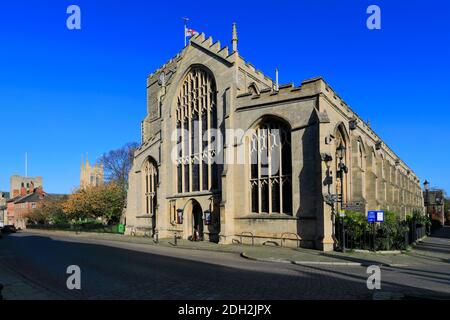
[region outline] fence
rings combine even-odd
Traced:
[[[390,233],[383,230],[377,224],[369,225],[362,225],[352,224],[347,226],[343,222],[341,218],[335,222],[335,236],[337,240],[339,250],[346,249],[356,249],[377,251],[378,250],[404,250],[412,243],[426,235],[426,226],[415,222],[416,221],[406,222],[406,221],[400,226],[407,231],[400,231],[396,230]]]
[[[121,230],[120,225],[113,225],[91,224],[52,224],[54,225],[47,224],[43,225],[43,224],[31,224],[27,225],[27,229],[53,230],[81,232],[85,232],[108,233],[123,233],[123,230]]]

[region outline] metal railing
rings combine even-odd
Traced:
[[[343,245],[345,245],[345,249],[355,250],[355,249],[376,251],[379,250],[403,250],[416,241],[426,236],[426,226],[419,224],[415,221],[407,222],[403,222],[403,227],[408,227],[404,233],[397,231],[391,234],[382,229],[377,225],[368,227],[367,225],[362,225],[362,226],[354,224],[343,226],[341,219],[335,223],[335,236],[337,240],[337,249],[341,251],[343,250]]]
[[[240,235],[240,242],[242,246],[243,242],[243,236],[247,235],[248,237],[248,234],[251,238],[252,242],[252,246],[254,246],[254,236],[252,232],[242,232]]]
[[[281,235],[281,247],[283,247],[286,240],[293,240],[295,239],[284,238],[284,236],[290,235],[294,235],[296,238],[297,243],[297,247],[299,248],[301,244],[301,238],[298,234],[294,233],[292,233],[286,232]]]

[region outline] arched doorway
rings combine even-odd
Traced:
[[[202,241],[203,239],[203,234],[204,230],[203,223],[203,211],[200,205],[197,201],[193,200],[192,207],[192,227],[191,232],[190,239],[194,241]]]

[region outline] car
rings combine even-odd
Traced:
[[[6,225],[1,229],[3,230],[1,230],[3,234],[12,233],[16,233],[17,230],[16,229],[14,225]]]

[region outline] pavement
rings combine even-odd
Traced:
[[[181,241],[175,246],[172,239],[163,239],[156,245],[152,239],[108,234],[81,234],[30,230],[7,236],[0,240],[0,281],[4,286],[3,295],[5,299],[169,299],[267,299],[414,299],[423,298],[450,299],[450,227],[432,237],[425,239],[408,253],[386,255],[367,253],[324,253],[312,250],[270,247],[212,244],[214,243]],[[367,288],[367,265],[380,265],[382,272],[382,290],[372,291]],[[69,290],[66,285],[67,275],[66,270],[69,265],[79,265],[82,276],[82,290]]]

